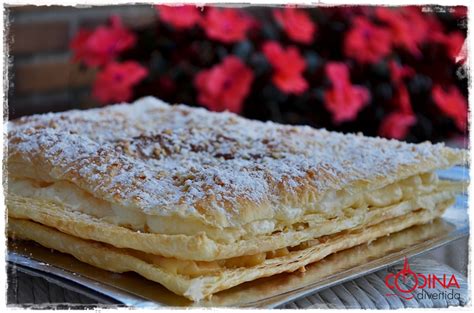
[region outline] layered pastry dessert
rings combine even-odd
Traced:
[[[196,301],[247,281],[284,272],[304,271],[307,264],[318,261],[335,252],[374,240],[417,224],[427,223],[439,216],[454,202],[455,195],[463,189],[462,183],[438,179],[434,170],[464,163],[466,156],[465,151],[427,143],[417,144],[318,130],[304,126],[291,126],[249,120],[230,113],[214,113],[181,105],[168,105],[155,98],[144,98],[132,104],[120,104],[98,109],[29,116],[13,121],[8,125],[7,202],[9,236],[34,241],[42,245],[74,256],[84,262],[115,272],[133,271],[179,294]]]

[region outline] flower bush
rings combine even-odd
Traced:
[[[293,7],[261,8],[232,8],[156,5],[156,24],[139,29],[127,29],[117,16],[113,16],[108,24],[97,28],[80,30],[71,43],[74,61],[99,70],[93,88],[93,96],[102,104],[129,101],[145,95],[154,95],[168,102],[202,106],[214,111],[231,111],[252,118],[294,124],[303,124],[346,132],[357,132],[417,142],[427,140],[437,141],[467,135],[467,79],[460,75],[466,68],[466,60],[462,52],[466,34],[466,7],[374,7],[370,6],[297,8]]]

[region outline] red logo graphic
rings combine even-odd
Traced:
[[[447,289],[454,287],[459,289],[460,287],[455,275],[452,273],[448,280],[448,275],[444,274],[440,277],[435,274],[427,274],[417,273],[411,270],[407,258],[405,257],[403,269],[396,273],[389,273],[385,278],[385,285],[391,290],[399,292],[394,293],[387,293],[386,296],[397,296],[409,301],[415,297],[413,293],[416,289],[435,288],[438,286]]]

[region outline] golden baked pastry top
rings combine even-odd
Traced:
[[[435,170],[465,162],[466,151],[428,143],[417,144],[318,130],[305,126],[288,126],[249,120],[230,113],[215,113],[182,105],[169,105],[153,98],[144,98],[132,104],[121,104],[103,108],[23,117],[8,124],[8,178],[6,200],[9,218],[8,228],[9,236],[17,239],[32,240],[46,247],[71,254],[83,262],[115,272],[133,271],[179,294],[196,301],[245,282],[284,272],[304,271],[306,265],[320,260],[331,254],[438,218],[455,200],[456,194],[465,189],[465,182],[439,180]]]
[[[288,126],[249,120],[230,113],[214,113],[201,109],[180,105],[171,106],[153,98],[144,98],[132,104],[122,104],[96,109],[23,117],[8,124],[8,170],[10,177],[29,178],[41,183],[68,182],[87,192],[95,198],[148,215],[192,218],[200,223],[216,227],[237,227],[258,220],[301,216],[313,210],[318,202],[329,201],[342,195],[375,190],[406,178],[463,162],[465,157],[462,150],[450,149],[441,144],[422,143],[417,145],[353,134],[343,134],[301,126]]]

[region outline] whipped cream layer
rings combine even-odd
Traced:
[[[314,227],[322,222],[342,216],[350,210],[354,214],[361,214],[370,209],[392,205],[433,192],[437,187],[439,181],[436,173],[424,173],[419,175],[415,175],[375,190],[369,190],[363,193],[353,194],[342,190],[326,192],[318,203],[307,203],[301,202],[302,206],[293,208],[286,207],[275,210],[275,216],[271,219],[256,220],[243,225],[239,228],[233,227],[218,228],[191,217],[147,215],[142,211],[114,204],[95,197],[86,191],[67,181],[43,182],[27,178],[10,176],[8,184],[9,191],[22,196],[54,201],[62,204],[71,210],[91,215],[112,224],[126,227],[138,231],[173,235],[177,234],[194,235],[200,232],[205,232],[208,237],[219,242],[232,242],[257,236],[290,229],[297,230]]]

